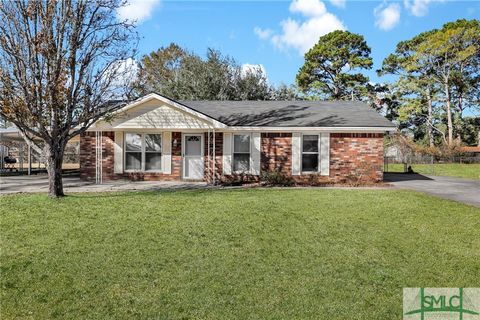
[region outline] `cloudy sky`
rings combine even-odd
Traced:
[[[130,0],[130,5],[118,12],[119,17],[136,20],[141,38],[139,46],[140,54],[145,54],[173,42],[203,55],[209,46],[235,58],[241,64],[260,64],[266,71],[270,82],[274,84],[284,83],[289,84],[294,82],[296,73],[303,62],[303,54],[317,42],[320,36],[337,29],[348,30],[352,32],[362,34],[371,48],[375,66],[368,74],[372,81],[380,81],[374,71],[388,54],[393,51],[399,41],[409,39],[420,32],[441,27],[443,23],[461,18],[480,19],[480,1],[416,0],[392,1],[305,0],[281,1],[198,1]]]

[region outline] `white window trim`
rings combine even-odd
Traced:
[[[141,172],[150,173],[163,173],[163,159],[164,155],[163,144],[164,136],[163,132],[144,132],[124,131],[124,143],[123,162],[124,172],[129,173]],[[152,170],[145,170],[146,152],[153,153],[159,153],[152,151],[146,151],[145,136],[148,134],[156,134],[161,135],[161,151],[160,168]],[[141,136],[141,170],[130,169],[126,169],[126,158],[127,158],[126,154],[129,152],[137,152],[135,151],[127,151],[127,140],[126,138],[127,134],[137,134]]]
[[[163,167],[163,158],[164,154],[163,145],[164,136],[163,133],[144,133],[143,136],[143,147],[144,145],[143,151],[143,155],[144,159],[143,164],[143,168],[145,172],[163,173],[164,168]],[[155,154],[156,153],[160,153],[160,168],[158,169],[153,169],[147,170],[145,169],[146,161],[146,155],[147,153],[151,153]],[[156,151],[147,151],[146,148],[146,135],[160,135],[160,152]]]
[[[124,169],[124,172],[142,172],[143,170],[143,165],[144,161],[143,158],[143,134],[138,132],[124,132],[124,144],[123,148],[124,152],[123,151],[124,157],[123,155],[124,161],[123,165]],[[138,153],[138,151],[128,151],[127,148],[127,135],[129,134],[139,134],[141,137],[141,151],[140,149],[141,157],[141,166],[140,170],[132,169],[127,169],[126,160],[127,162],[127,153]]]
[[[236,133],[232,133],[231,146],[231,153],[232,157],[231,164],[231,170],[232,174],[251,174],[252,172],[253,161],[252,158],[252,134],[248,132],[234,132]],[[235,145],[235,136],[245,136],[243,135],[249,136],[249,170],[247,171],[235,171],[234,169],[235,153],[234,143]],[[246,154],[245,152],[241,153],[237,152],[237,154]]]
[[[311,174],[320,173],[321,167],[321,159],[320,154],[321,148],[320,150],[321,144],[321,135],[317,132],[314,132],[310,133],[302,133],[301,137],[300,146],[300,172],[303,174]],[[303,155],[305,154],[317,154],[317,171],[304,171],[303,168]],[[318,140],[317,144],[317,152],[304,152],[303,149],[303,143],[305,134],[307,136],[317,136]]]

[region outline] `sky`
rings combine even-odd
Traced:
[[[390,81],[391,77],[379,78],[375,73],[386,56],[395,50],[396,44],[400,41],[409,39],[421,32],[441,27],[444,23],[462,18],[469,19],[480,19],[480,1],[414,0],[390,1],[307,0],[275,1],[198,1],[130,0],[129,6],[121,9],[118,13],[118,17],[136,21],[137,29],[141,38],[138,46],[139,56],[143,55],[174,42],[203,56],[209,47],[231,56],[240,64],[248,66],[249,64],[260,65],[264,68],[270,83],[274,85],[294,83],[296,74],[304,61],[303,54],[316,43],[320,36],[337,29],[346,30],[363,35],[371,48],[374,65],[372,70],[365,71],[372,82]]]

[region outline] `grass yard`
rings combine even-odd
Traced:
[[[414,192],[392,190],[265,189],[242,190],[222,190],[89,194],[75,194],[59,200],[52,200],[43,195],[17,195],[0,197],[1,231],[1,319],[11,319],[308,319],[400,319],[402,311],[402,287],[480,287],[480,209]]]
[[[422,174],[438,176],[446,176],[466,178],[473,179],[480,179],[480,163],[474,164],[444,163],[446,164],[412,164],[412,169],[416,172]],[[388,172],[403,172],[404,168],[404,164],[388,164]]]

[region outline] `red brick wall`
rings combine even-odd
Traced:
[[[80,139],[80,152],[79,156],[80,168],[80,179],[86,180],[95,179],[95,161],[96,157],[95,144],[95,132],[87,132],[81,134]]]
[[[261,171],[279,171],[287,175],[291,175],[292,161],[292,133],[261,133]]]
[[[171,172],[174,179],[181,179],[183,170],[182,167],[183,166],[182,161],[182,133],[180,132],[172,132],[172,144],[171,149],[172,157]]]
[[[331,133],[330,138],[330,176],[310,175],[293,176],[296,181],[306,183],[310,181],[342,183],[352,181],[381,181],[383,177],[383,134],[371,133]],[[162,173],[134,173],[114,174],[114,160],[113,156],[114,150],[114,132],[103,132],[102,140],[103,144],[103,180],[123,178],[142,180],[154,180],[173,181],[182,179],[182,132],[172,132],[172,174],[167,175]],[[261,171],[279,171],[287,175],[291,175],[292,161],[292,133],[261,133]],[[80,139],[80,170],[82,179],[95,179],[95,132],[89,132],[82,135]],[[223,133],[215,133],[215,153],[216,181],[222,180],[223,148]],[[211,183],[212,160],[206,156],[210,153],[213,157],[213,134],[210,132],[210,144],[208,144],[208,136],[206,132],[204,136],[205,172],[205,180]]]
[[[94,180],[96,172],[96,148],[95,150],[96,142],[96,132],[86,132],[81,135],[80,140],[80,178],[86,180]],[[114,178],[114,132],[103,132],[102,135],[102,176],[103,180],[108,180]]]
[[[308,183],[309,181],[342,183],[354,181],[371,182],[383,181],[383,134],[365,133],[330,133],[330,171],[329,176],[311,175],[305,175],[293,176],[294,180],[301,183]],[[291,175],[292,161],[292,133],[262,133],[261,138],[261,169],[263,172],[268,171],[279,171],[287,175]]]
[[[336,182],[345,182],[351,180],[372,181],[377,182],[383,180],[383,134],[379,133],[330,133],[330,178]]]
[[[213,182],[212,176],[213,168],[213,155],[214,145],[213,134],[211,131],[210,134],[207,133],[204,134],[204,167],[205,177],[207,182]],[[215,173],[216,171],[215,180],[218,182],[221,178],[223,170],[223,133],[215,133]],[[209,140],[209,135],[211,136]],[[210,155],[210,157],[207,156]]]
[[[182,148],[182,136],[181,132],[172,132],[172,162],[171,166],[172,174],[140,172],[128,172],[121,174],[114,174],[114,132],[103,132],[102,137],[102,145],[103,159],[102,163],[103,171],[103,179],[105,181],[124,178],[132,180],[153,181],[161,180],[164,181],[174,181],[181,180],[182,176],[182,158],[181,154]],[[80,178],[84,180],[95,180],[95,160],[96,156],[95,147],[96,141],[95,132],[88,132],[81,135],[80,140]]]

